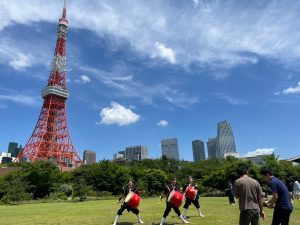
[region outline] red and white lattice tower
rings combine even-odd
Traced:
[[[43,88],[41,94],[44,101],[36,126],[28,142],[21,153],[17,156],[17,161],[21,161],[48,160],[53,161],[60,166],[69,166],[76,167],[82,164],[82,162],[71,140],[68,127],[66,112],[66,101],[69,96],[69,92],[66,86],[66,40],[68,28],[68,22],[66,18],[66,0],[65,0],[62,17],[59,20],[57,32],[57,38],[56,47],[53,60],[51,64],[51,71],[47,86]]]

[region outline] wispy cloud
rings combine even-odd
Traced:
[[[255,149],[257,150],[249,152],[243,157],[253,157],[259,155],[269,155],[274,153],[275,149],[276,148],[258,148],[260,149]]]
[[[87,83],[91,82],[91,80],[89,76],[85,75],[81,75],[78,80],[77,78],[75,81],[75,82],[80,83],[86,84]]]
[[[175,63],[183,66],[196,65],[200,68],[207,67],[219,68],[225,70],[244,64],[254,64],[262,57],[275,60],[284,65],[291,66],[296,66],[300,56],[300,49],[299,45],[300,33],[298,21],[300,8],[300,2],[291,0],[275,1],[263,1],[257,0],[246,2],[236,0],[222,1],[217,0],[207,1],[194,1],[189,4],[183,4],[179,7],[171,1],[136,1],[134,5],[128,0],[121,1],[113,0],[94,1],[74,0],[69,3],[69,21],[73,28],[82,28],[87,29],[101,36],[105,33],[116,40],[127,41],[132,49],[144,56],[149,57],[160,54],[161,58],[167,60],[170,64]],[[43,21],[56,22],[61,11],[62,5],[61,1],[43,0],[45,1],[25,0],[16,2],[8,0],[1,0],[0,9],[2,13],[2,19],[0,23],[0,29],[17,23],[24,24]]]
[[[198,7],[199,5],[199,0],[193,0],[194,6],[194,7]]]
[[[0,103],[0,110],[2,110],[8,108],[8,105],[3,103]]]
[[[129,76],[124,76],[116,77],[118,76],[112,77],[113,82],[114,81],[131,81],[133,79],[133,75],[127,75]]]
[[[11,67],[16,70],[21,71],[31,66],[33,59],[33,58],[30,54],[26,54],[19,49],[12,46],[4,39],[0,39],[0,63],[6,63]]]
[[[299,83],[295,86],[290,87],[283,90],[282,93],[285,95],[291,94],[295,94],[300,93],[300,82],[297,82]]]
[[[165,127],[169,125],[168,121],[164,120],[160,120],[157,124],[159,126]]]
[[[40,104],[41,101],[42,100],[34,95],[27,93],[21,93],[18,91],[5,89],[1,89],[0,96],[0,100],[1,100],[8,103],[9,102],[13,102],[13,103],[25,105],[30,106],[36,106]],[[4,105],[7,106],[7,104]]]
[[[248,104],[247,101],[234,97],[233,97],[229,95],[217,93],[216,95],[215,93],[216,98],[219,99],[223,100],[232,105],[246,105]]]
[[[117,90],[117,92],[111,92],[116,97],[122,97],[135,98],[140,99],[143,103],[152,105],[156,106],[156,101],[163,100],[168,102],[179,107],[186,108],[198,102],[199,102],[199,98],[195,96],[192,96],[184,92],[180,91],[175,87],[171,86],[171,84],[152,84],[154,85],[145,84],[141,81],[133,80],[134,76],[123,76],[114,72],[110,72],[90,67],[80,67],[79,69],[88,73],[100,82],[110,88]]]
[[[99,115],[100,115],[101,119],[100,123],[96,123],[98,124],[102,124],[109,125],[116,124],[120,126],[125,126],[136,123],[137,122],[141,119],[141,116],[135,113],[129,108],[127,108],[116,102],[111,102],[111,107],[107,107],[102,109]]]

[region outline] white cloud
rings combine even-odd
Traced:
[[[111,102],[111,107],[107,107],[102,109],[100,113],[101,120],[100,124],[105,124],[107,125],[116,124],[120,126],[126,126],[137,122],[140,120],[141,116],[133,112],[130,108],[126,108],[118,103],[116,102]]]
[[[86,75],[82,75],[78,78],[80,79],[76,79],[75,82],[80,83],[86,84],[87,83],[91,82],[90,78]]]
[[[293,94],[300,93],[300,82],[298,82],[297,86],[293,87],[289,87],[289,88],[283,90],[282,93],[285,95],[289,94]]]
[[[159,126],[165,127],[169,125],[168,121],[164,120],[160,120],[157,124]]]
[[[30,60],[28,56],[22,53],[20,53],[16,55],[16,58],[13,58],[9,63],[9,65],[15,69],[16,70],[24,70],[26,68],[31,66],[31,64]]]
[[[27,105],[30,106],[34,106],[39,104],[40,103],[40,99],[35,96],[27,94],[18,94],[18,93],[14,91],[8,94],[0,94],[0,100],[6,101],[9,102],[13,102],[19,104]]]
[[[291,0],[279,1],[260,1],[242,2],[237,0],[221,1],[217,0],[205,1],[194,0],[194,6],[190,4],[183,4],[179,7],[171,1],[136,1],[134,5],[128,0],[119,1],[115,0],[92,1],[82,0],[74,0],[69,2],[68,15],[71,27],[87,29],[101,36],[107,35],[117,43],[128,42],[132,49],[144,56],[157,56],[182,66],[197,65],[200,69],[204,67],[212,67],[226,70],[242,64],[252,64],[258,62],[259,56],[275,60],[285,65],[296,65],[300,58],[299,42],[300,33],[298,21],[300,8],[300,2]],[[1,0],[0,5],[0,12],[1,16],[0,29],[17,23],[22,24],[31,24],[35,22],[52,22],[56,23],[61,12],[62,2],[50,0],[39,1],[35,0],[20,0],[17,4],[10,0]],[[161,42],[154,46],[158,39]],[[173,48],[166,47],[165,43]]]
[[[258,148],[260,149],[255,149],[257,150],[249,152],[244,156],[247,157],[253,157],[259,155],[266,155],[273,154],[275,150],[275,148]]]
[[[199,3],[199,0],[193,0],[194,6],[194,7],[198,7]]]
[[[166,47],[164,44],[157,42],[156,41],[155,46],[157,51],[151,56],[154,57],[159,57],[168,61],[169,63],[174,64],[176,63],[176,59],[174,51],[170,48]]]
[[[30,54],[26,54],[20,49],[12,46],[12,43],[11,43],[4,39],[0,39],[0,62],[7,64],[15,70],[20,71],[24,70],[32,65],[32,61],[34,61],[34,59]]]

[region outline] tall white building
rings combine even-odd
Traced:
[[[173,139],[165,139],[161,140],[161,143],[162,155],[167,157],[169,159],[180,160],[179,153],[178,143],[176,138],[171,138]]]

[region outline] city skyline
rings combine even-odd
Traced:
[[[88,5],[79,0],[73,0],[68,3],[69,20],[68,45],[68,75],[67,86],[71,93],[68,103],[68,123],[73,142],[81,157],[84,149],[95,149],[98,160],[105,158],[110,159],[115,151],[129,145],[141,144],[148,147],[149,158],[160,156],[160,139],[177,136],[180,150],[180,159],[193,160],[191,142],[196,139],[207,140],[215,135],[215,124],[223,120],[228,120],[234,128],[236,145],[241,156],[273,152],[281,158],[290,158],[299,154],[300,145],[299,136],[300,87],[299,48],[300,31],[296,29],[300,8],[300,3],[295,1],[242,2],[235,0],[224,2],[216,1],[188,1],[184,3],[178,0],[154,1],[136,1],[132,9],[129,1],[90,1]],[[0,25],[0,116],[0,149],[5,151],[8,142],[13,141],[24,146],[31,134],[43,104],[39,93],[49,76],[49,67],[55,46],[57,20],[61,15],[62,1],[47,0],[43,1],[23,0],[16,2],[4,0],[0,4],[0,11],[4,13]],[[180,19],[174,24],[174,17]]]

